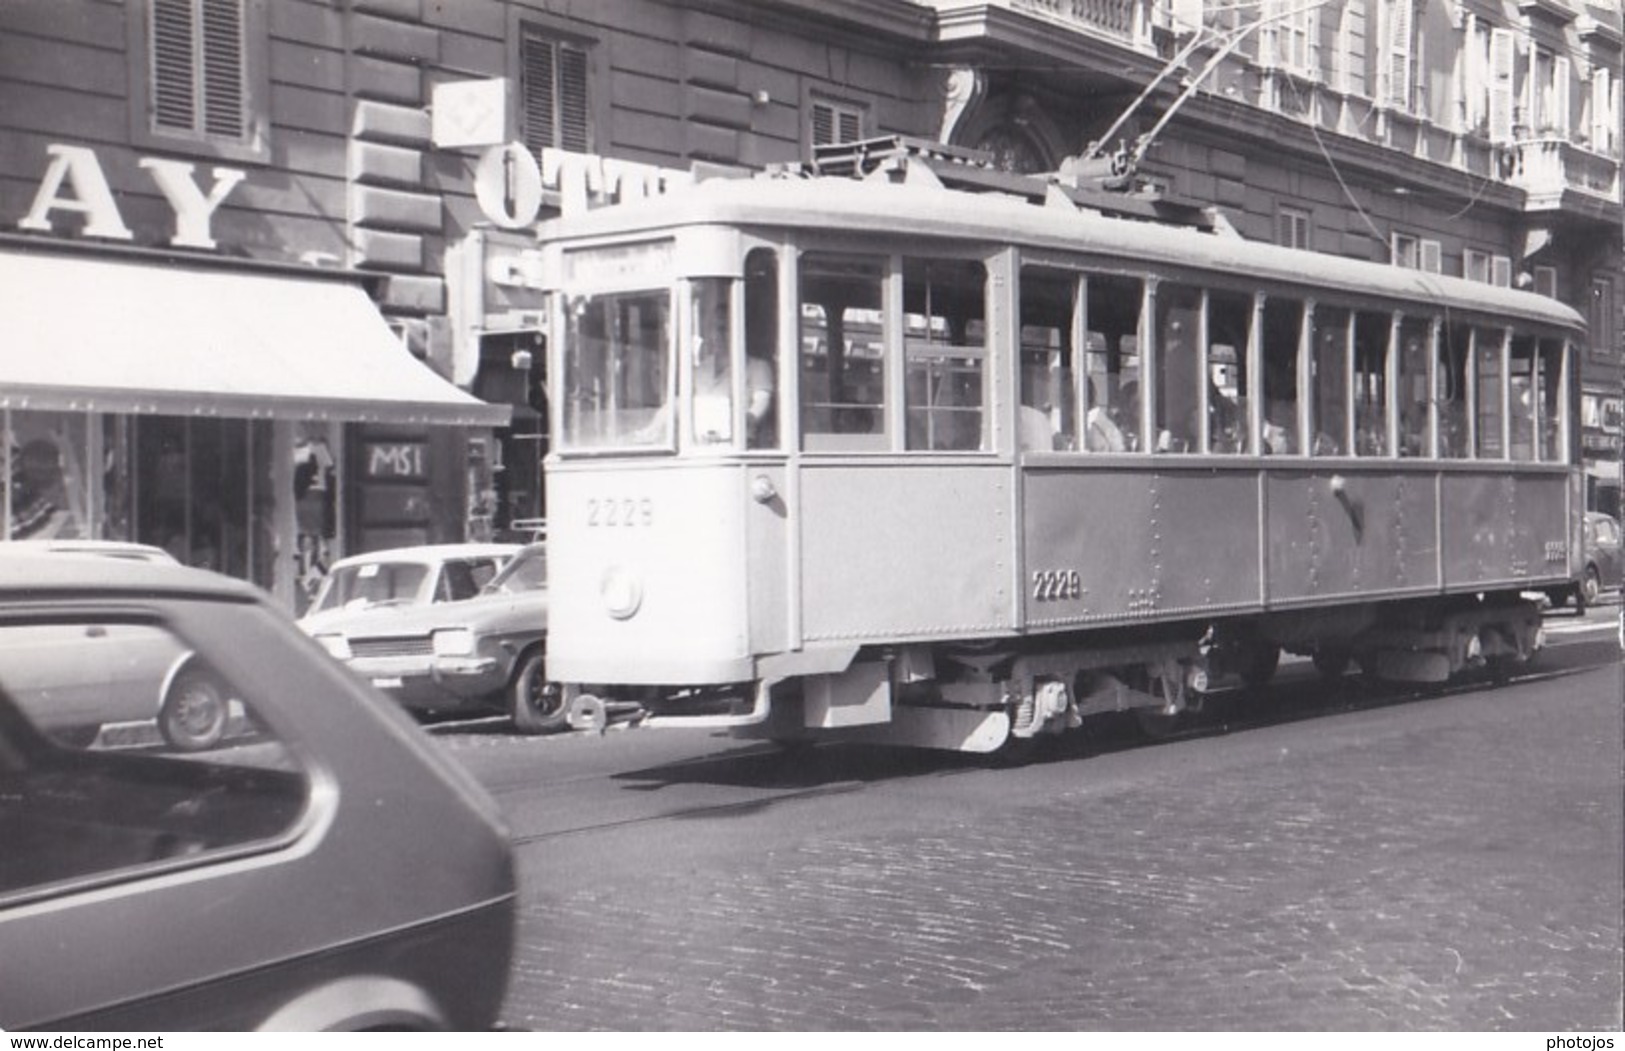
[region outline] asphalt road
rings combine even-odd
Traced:
[[[1352,683],[1327,688],[1300,666],[1286,665],[1270,692],[1222,698],[1186,736],[1147,745],[1127,721],[1107,721],[1018,769],[997,769],[969,756],[874,748],[820,747],[798,756],[701,732],[644,730],[526,740],[495,722],[437,729],[437,735],[503,803],[517,846],[523,899],[520,940],[505,1016],[512,1027],[542,1030],[1140,1030],[1618,1030],[1625,1005],[1622,977],[1622,689],[1611,606],[1584,617],[1550,616],[1551,646],[1531,673],[1498,690],[1481,684],[1428,696],[1378,697]]]

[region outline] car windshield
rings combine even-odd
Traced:
[[[312,612],[356,606],[372,606],[415,602],[430,568],[418,563],[370,562],[336,569],[330,574]]]
[[[484,588],[487,594],[504,593],[513,594],[545,589],[547,581],[546,551],[542,548],[533,548],[520,553]]]

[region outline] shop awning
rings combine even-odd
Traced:
[[[450,384],[409,353],[358,283],[339,277],[207,267],[150,260],[0,249],[0,408],[494,426],[507,424],[510,407],[484,403]]]

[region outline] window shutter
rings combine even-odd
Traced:
[[[1491,138],[1498,142],[1510,142],[1513,134],[1515,39],[1513,32],[1508,29],[1496,28],[1491,31],[1489,54],[1489,125]]]
[[[539,157],[543,149],[555,147],[557,142],[555,75],[556,63],[553,43],[527,28],[522,31],[520,56],[522,140],[528,151]]]
[[[1387,73],[1385,102],[1394,109],[1408,110],[1411,106],[1411,56],[1412,40],[1410,0],[1389,0],[1388,8],[1387,58],[1386,67]]]
[[[839,141],[844,143],[859,141],[862,137],[861,114],[854,110],[842,110],[839,114],[839,122],[838,127]]]
[[[813,102],[812,107],[812,145],[824,145],[846,143],[860,140],[863,136],[862,113],[858,110],[825,102]]]
[[[1426,272],[1435,274],[1442,273],[1442,247],[1440,242],[1435,240],[1424,240],[1420,242],[1421,252],[1421,269]]]
[[[1511,287],[1511,261],[1509,256],[1495,255],[1491,259],[1491,284],[1500,287]]]
[[[192,131],[195,122],[196,102],[193,74],[195,49],[189,0],[152,0],[151,17],[152,102],[154,126]]]
[[[590,127],[587,102],[587,56],[584,50],[561,44],[559,58],[559,146],[563,149],[578,152],[588,152],[590,148]]]
[[[835,116],[833,108],[827,104],[814,102],[812,109],[812,140],[814,145],[826,145],[835,142]]]
[[[201,0],[202,37],[203,131],[208,134],[241,139],[245,129],[244,104],[244,48],[241,0]]]
[[[1258,65],[1265,68],[1273,68],[1279,64],[1279,52],[1278,37],[1282,30],[1284,8],[1280,0],[1270,0],[1261,9],[1262,20],[1258,32]]]
[[[1571,129],[1571,63],[1567,56],[1558,56],[1554,62],[1552,92],[1553,111],[1550,115],[1551,124],[1562,136],[1567,137]]]
[[[1538,294],[1552,298],[1556,298],[1557,292],[1557,272],[1555,268],[1548,266],[1537,266],[1534,270],[1534,289]]]

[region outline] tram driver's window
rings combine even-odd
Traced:
[[[1299,439],[1297,382],[1299,350],[1303,331],[1303,304],[1295,300],[1271,297],[1266,299],[1263,319],[1262,350],[1264,414],[1261,452],[1268,454],[1294,454],[1302,451]]]
[[[800,414],[804,448],[813,451],[887,449],[884,352],[885,341],[882,290],[886,261],[877,257],[812,252],[800,258],[799,291]]]
[[[1545,462],[1562,462],[1566,455],[1563,430],[1564,416],[1562,407],[1564,403],[1563,344],[1561,340],[1543,338],[1538,342],[1537,360],[1537,406],[1539,414],[1539,459]]]
[[[1111,275],[1090,275],[1086,284],[1086,345],[1085,350],[1086,400],[1086,447],[1093,452],[1134,452],[1142,449],[1139,331],[1145,291],[1142,280]]]
[[[1407,457],[1424,457],[1432,454],[1429,432],[1430,409],[1432,401],[1429,384],[1431,325],[1427,319],[1405,316],[1400,322],[1397,405],[1399,418],[1400,455]]]
[[[1197,451],[1200,421],[1200,401],[1203,382],[1200,352],[1197,342],[1201,328],[1202,294],[1200,289],[1166,283],[1156,291],[1157,333],[1155,357],[1157,368],[1154,427],[1157,436],[1155,452],[1186,453]]]
[[[1437,359],[1439,383],[1436,399],[1438,408],[1439,454],[1442,458],[1457,459],[1467,458],[1470,454],[1467,403],[1468,364],[1472,349],[1472,328],[1468,325],[1453,323],[1441,327]]]
[[[978,261],[909,259],[903,261],[906,449],[974,451],[986,448],[984,403],[986,352],[986,270]]]
[[[1207,398],[1209,452],[1222,453],[1246,453],[1249,447],[1248,378],[1248,352],[1253,316],[1253,298],[1248,295],[1211,291],[1208,301]]]
[[[1535,389],[1536,343],[1533,337],[1524,332],[1514,332],[1511,343],[1508,373],[1509,394],[1508,447],[1513,461],[1527,462],[1535,459],[1535,445],[1537,422],[1537,393]]]
[[[1347,456],[1349,445],[1348,382],[1348,362],[1351,313],[1345,308],[1317,306],[1313,316],[1313,337],[1311,365],[1312,417],[1313,441],[1310,452],[1317,456]]]
[[[1389,456],[1387,422],[1387,378],[1386,366],[1392,319],[1390,314],[1363,311],[1355,314],[1354,329],[1353,396],[1356,456]]]
[[[1075,355],[1072,343],[1074,302],[1079,282],[1076,273],[1028,266],[1020,272],[1020,329],[1021,335],[1020,402],[1016,427],[1019,448],[1049,450],[1078,448],[1073,384]]]
[[[1503,459],[1506,454],[1504,416],[1503,356],[1505,332],[1497,329],[1479,328],[1474,331],[1474,370],[1476,418],[1475,427],[1477,457],[1484,459]]]

